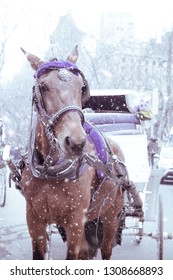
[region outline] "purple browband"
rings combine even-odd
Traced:
[[[68,61],[52,61],[50,62],[46,62],[40,65],[40,67],[39,67],[34,75],[34,78],[38,78],[37,79],[41,77],[41,75],[45,74],[48,70],[53,69],[65,68],[75,72],[76,74],[78,73],[78,69],[76,65]]]

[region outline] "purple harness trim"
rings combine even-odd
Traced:
[[[87,133],[90,140],[93,143],[96,150],[98,156],[101,161],[105,164],[107,163],[107,156],[106,149],[106,145],[102,136],[97,129],[92,124],[85,122],[83,126],[86,133]],[[101,180],[106,176],[99,170],[97,170],[97,175],[100,180]],[[79,175],[83,174],[87,167],[86,163],[85,165],[81,166],[79,173]],[[60,164],[65,160],[63,159],[59,159],[56,164]],[[70,179],[75,179],[75,177],[73,174],[71,178],[70,176]]]
[[[40,65],[40,67],[39,67],[34,75],[34,78],[39,78],[44,74],[46,74],[51,68],[52,70],[55,69],[64,68],[69,69],[73,72],[75,73],[73,74],[78,74],[78,69],[76,65],[68,61],[50,61],[52,62],[47,62]]]
[[[102,136],[98,130],[91,124],[87,122],[85,122],[83,126],[84,128],[84,129],[93,143],[95,147],[97,154],[100,160],[105,164],[107,163],[107,159],[106,146],[105,142]],[[103,179],[105,175],[99,170],[97,170],[97,175],[99,179]]]
[[[105,143],[102,136],[101,135],[97,129],[91,124],[87,122],[85,122],[83,126],[86,132],[89,136],[94,144],[94,145],[96,149],[97,154],[100,160],[105,164],[106,164],[107,160],[107,154],[105,150]]]

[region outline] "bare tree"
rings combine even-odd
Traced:
[[[7,14],[7,10],[3,7],[0,7],[1,11],[0,18],[0,76],[6,60],[6,47],[8,42],[10,38],[14,32],[17,26],[17,24],[15,24],[11,26],[11,22],[10,24],[8,18]]]

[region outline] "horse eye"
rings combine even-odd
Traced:
[[[48,89],[47,85],[43,85],[39,87],[41,88],[40,89],[41,93],[45,93],[45,92],[50,90]]]

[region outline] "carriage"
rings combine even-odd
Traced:
[[[163,259],[163,239],[172,239],[172,234],[165,233],[163,230],[163,207],[162,198],[159,194],[159,187],[161,176],[162,176],[160,170],[150,168],[149,164],[147,148],[147,136],[146,131],[150,125],[150,114],[148,118],[144,115],[139,115],[139,111],[136,110],[142,100],[143,103],[148,102],[148,93],[142,93],[132,90],[92,90],[90,100],[85,105],[86,109],[86,119],[95,124],[104,135],[116,140],[122,148],[125,154],[125,161],[130,177],[134,182],[143,202],[144,216],[142,219],[134,215],[133,203],[133,199],[127,192],[124,204],[124,206],[122,210],[124,214],[122,219],[123,231],[123,235],[130,235],[134,237],[137,244],[141,242],[143,237],[147,236],[156,240],[158,244],[157,249],[157,255],[158,259]],[[156,230],[153,232],[144,233],[144,225],[148,222],[156,222]],[[151,108],[147,104],[147,110]]]
[[[124,204],[122,209],[121,224],[123,236],[131,236],[137,244],[141,243],[143,237],[149,237],[157,241],[157,258],[162,261],[163,257],[164,247],[164,240],[173,238],[173,234],[164,232],[163,223],[163,205],[162,198],[159,194],[159,185],[162,174],[159,169],[150,169],[147,148],[147,140],[146,127],[149,119],[141,120],[133,110],[134,104],[140,93],[132,90],[91,90],[91,95],[89,101],[84,105],[85,119],[93,124],[107,137],[115,139],[122,148],[125,153],[125,161],[130,177],[134,182],[143,202],[144,216],[141,218],[134,214],[134,210],[133,197],[128,193],[126,193]],[[155,230],[151,232],[152,231],[145,232],[144,225],[148,222],[155,222]],[[59,232],[58,231],[55,225],[51,225],[48,229],[49,240],[51,240],[51,235]],[[49,246],[49,256],[51,256],[51,246]]]
[[[113,247],[121,243],[122,233],[127,230],[136,238],[137,243],[141,242],[143,236],[150,236],[158,241],[158,258],[163,259],[163,212],[161,198],[157,199],[158,193],[159,175],[155,174],[151,176],[148,164],[147,149],[147,138],[141,123],[152,118],[148,109],[149,101],[144,96],[138,100],[139,94],[133,91],[108,91],[90,92],[89,87],[84,75],[76,66],[78,55],[77,46],[68,57],[66,61],[56,61],[44,62],[37,57],[27,53],[23,50],[35,72],[35,84],[33,88],[33,109],[31,119],[31,127],[28,154],[22,158],[18,165],[14,165],[12,161],[8,159],[8,164],[11,171],[11,177],[26,199],[27,211],[27,222],[32,241],[34,259],[43,259],[50,256],[49,247],[51,240],[51,235],[58,230],[63,240],[67,242],[67,252],[66,259],[88,259],[96,256],[97,249],[101,247],[102,259],[110,259]],[[144,233],[143,227],[144,221],[155,219],[157,206],[159,210],[158,228],[155,233]],[[129,218],[133,220],[133,226],[126,225]],[[172,240],[172,235],[168,233],[167,238]]]

